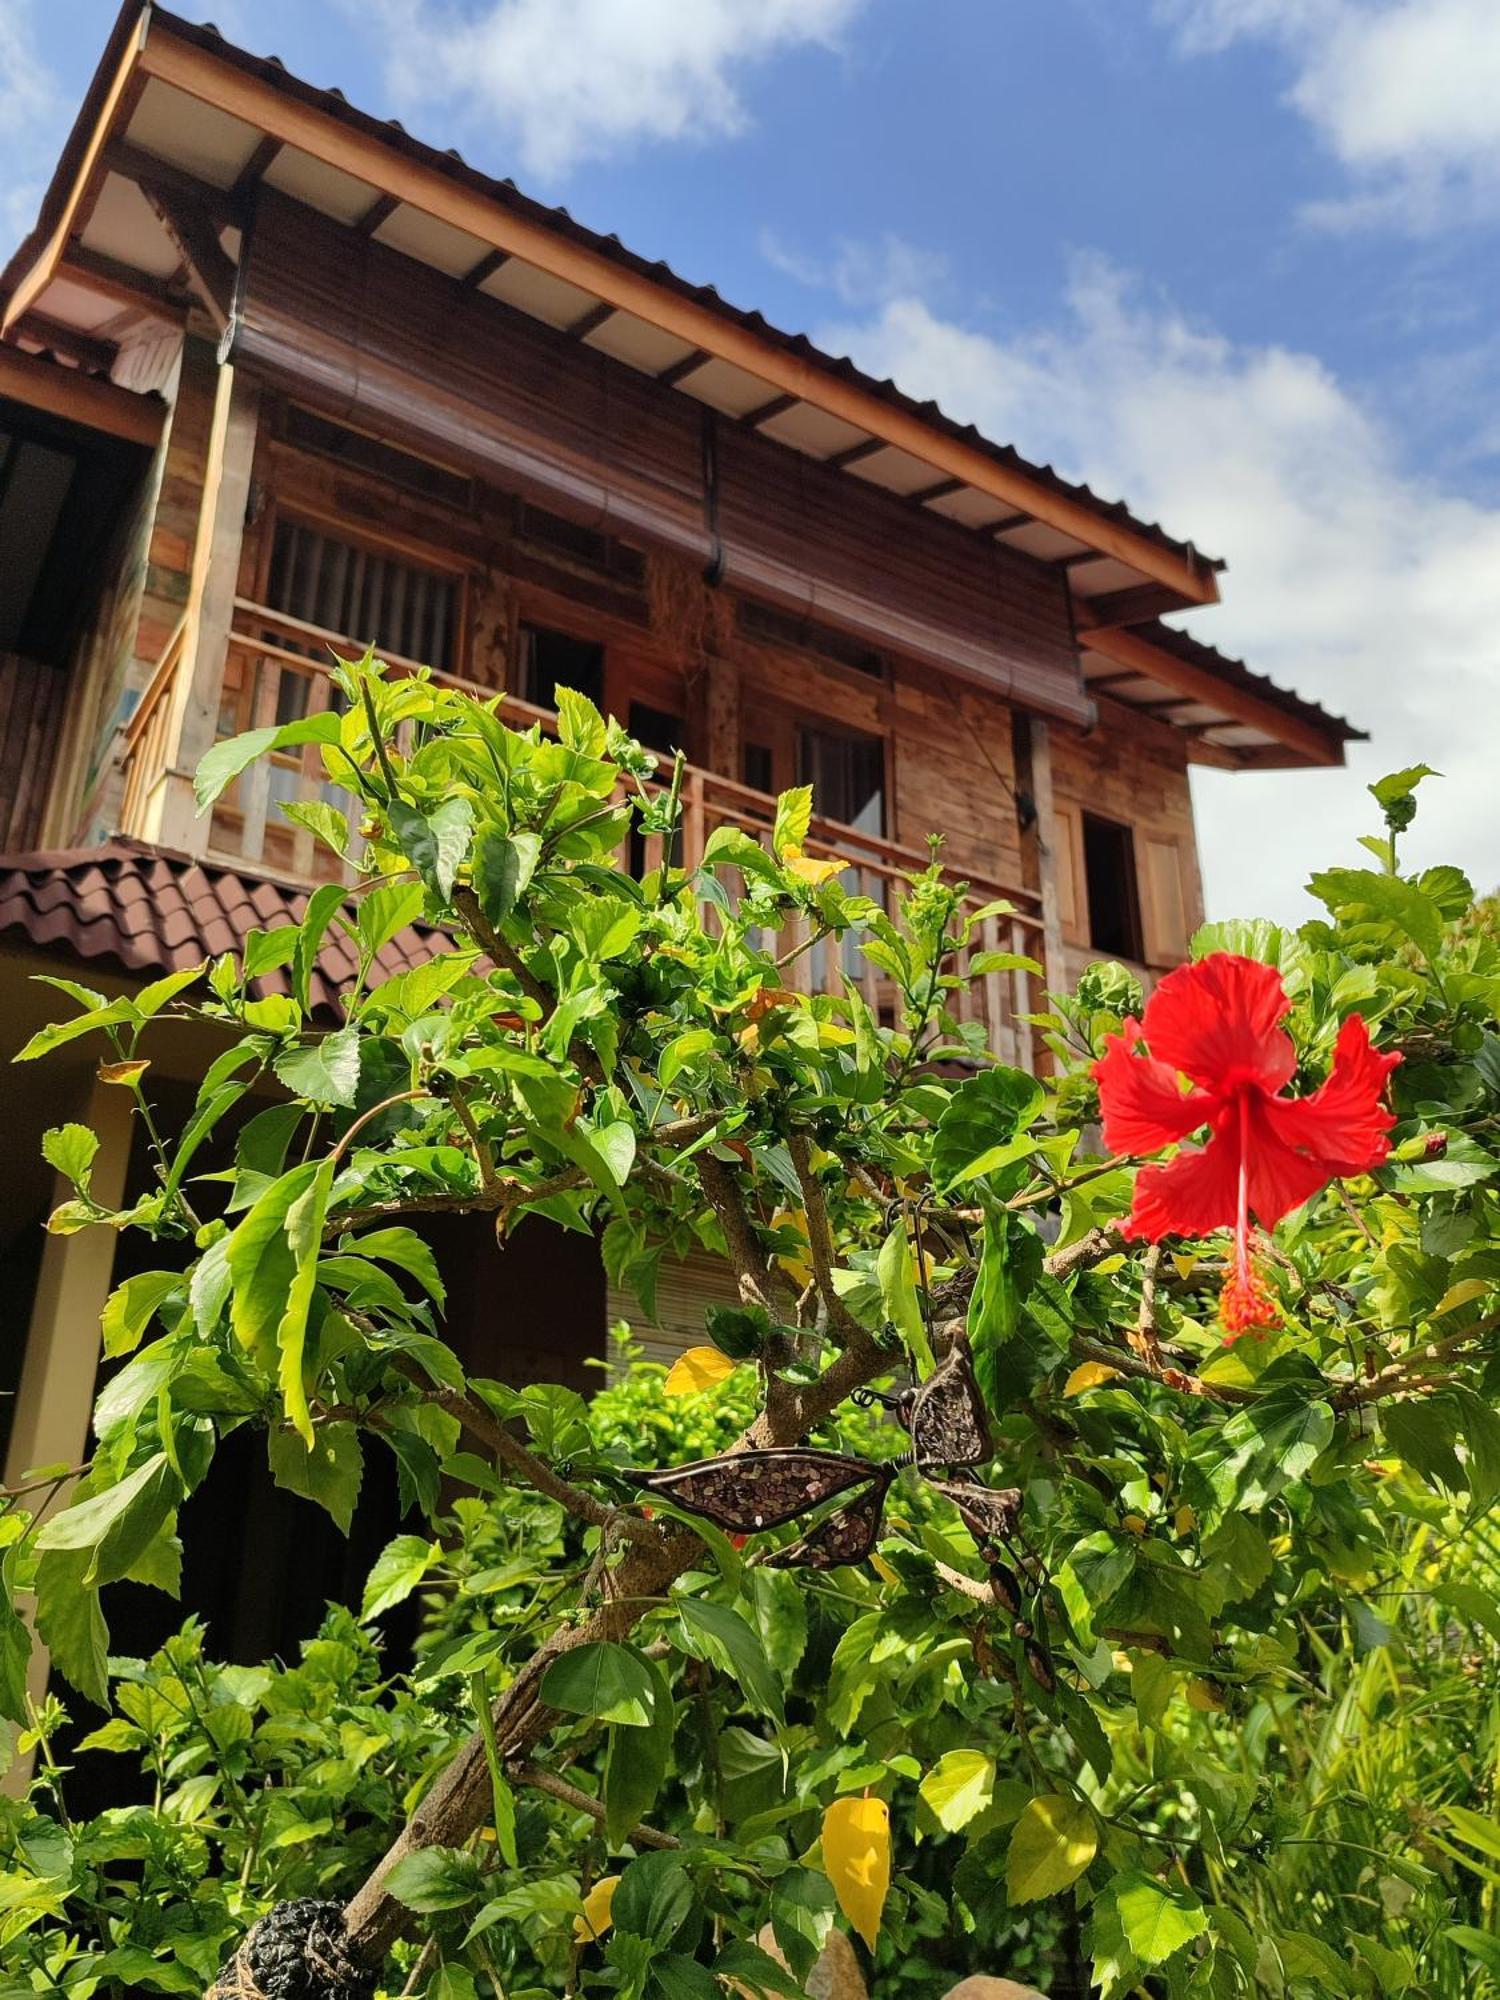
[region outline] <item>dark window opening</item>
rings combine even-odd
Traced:
[[[876,836],[884,835],[885,754],[882,739],[855,734],[802,728],[798,737],[798,783],[813,786],[813,814]]]
[[[1086,813],[1082,818],[1090,945],[1115,957],[1139,961],[1143,956],[1133,839],[1130,827]]]
[[[608,534],[522,501],[518,506],[516,533],[521,540],[637,587],[645,582],[645,559],[642,552]]]
[[[774,759],[771,747],[763,744],[746,742],[742,747],[742,760],[741,781],[749,788],[767,794],[774,793]]]
[[[350,429],[297,405],[288,405],[283,426],[288,443],[332,457],[345,466],[360,469],[459,509],[469,510],[473,496],[473,482],[465,476],[429,462],[383,441]]]
[[[284,517],[276,523],[267,589],[268,606],[343,637],[358,646],[370,646],[443,672],[453,672],[460,585],[455,578],[337,538]]]
[[[537,626],[523,625],[520,634],[520,694],[522,699],[544,709],[555,710],[558,687],[568,687],[588,698],[597,707],[603,707],[604,651],[602,644]]]
[[[881,654],[857,638],[816,621],[752,600],[740,602],[736,619],[741,631],[753,639],[779,646],[793,646],[816,653],[852,670],[877,678],[884,678],[886,664]]]

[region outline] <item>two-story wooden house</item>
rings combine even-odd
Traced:
[[[0,1013],[9,1054],[54,1002],[28,975],[59,972],[111,990],[229,947],[248,925],[283,920],[317,867],[310,837],[279,810],[323,783],[311,759],[256,766],[205,821],[193,813],[191,772],[216,738],[327,704],[329,649],[377,648],[548,718],[558,683],[584,689],[653,747],[687,752],[690,850],[723,818],[767,823],[778,788],[814,783],[817,844],[877,896],[923,858],[929,831],[977,900],[1010,899],[987,942],[1021,946],[1061,982],[1101,954],[1156,972],[1178,961],[1201,911],[1188,773],[1193,762],[1243,769],[1339,763],[1350,727],[1160,620],[1216,600],[1220,565],[1167,532],[624,247],[200,27],[127,0],[28,238],[0,278]],[[43,1239],[52,1190],[36,1154],[42,1127],[77,1115],[104,1134],[94,1180],[107,1200],[145,1173],[123,1103],[82,1057],[10,1073],[0,1180],[0,1275],[7,1291],[10,1469],[81,1456],[94,1382],[99,1304],[132,1253],[103,1231]],[[508,1298],[571,1287],[582,1352],[601,1350],[613,1301],[585,1251],[530,1271],[518,1241]],[[1027,984],[992,974],[974,996],[997,1051],[1030,1062]],[[520,1314],[465,1335],[497,1374],[557,1367]],[[187,1036],[156,1055],[168,1117],[202,1053]],[[691,1271],[662,1287],[666,1339],[690,1326],[698,1298]],[[334,951],[321,969],[330,1010],[343,969]],[[446,1257],[494,1256],[455,1230]],[[837,975],[809,954],[802,978]]]

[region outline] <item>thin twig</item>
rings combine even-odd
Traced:
[[[514,1783],[538,1790],[602,1823],[606,1817],[606,1809],[602,1801],[584,1792],[547,1769],[528,1762],[510,1764],[507,1774]],[[675,1836],[640,1823],[631,1829],[628,1838],[633,1846],[664,1850],[681,1848],[682,1843]]]

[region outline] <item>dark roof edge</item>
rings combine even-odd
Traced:
[[[1369,741],[1369,733],[1291,689],[1284,688],[1270,676],[1179,629],[1156,621],[1133,629],[1142,639],[1175,657],[1210,672],[1227,685],[1240,688],[1270,705],[1323,731],[1335,744]]]

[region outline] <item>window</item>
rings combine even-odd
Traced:
[[[520,697],[535,706],[551,710],[557,708],[556,693],[559,686],[572,688],[602,709],[604,702],[604,650],[603,645],[539,626],[523,625],[520,634]]]
[[[1143,953],[1133,836],[1128,826],[1084,812],[1082,816],[1084,863],[1090,946],[1122,959],[1142,961]]]
[[[765,794],[771,794],[775,792],[774,765],[774,753],[772,747],[762,743],[747,742],[742,745],[742,761],[741,780],[747,787]]]
[[[798,783],[812,785],[814,814],[877,836],[885,831],[884,800],[885,770],[884,744],[881,738],[802,727],[798,736]]]
[[[645,584],[645,558],[642,552],[610,535],[522,501],[517,510],[517,535],[523,540],[584,567],[590,568],[637,587]]]
[[[657,775],[662,783],[670,782],[673,757],[683,743],[685,729],[682,717],[642,701],[631,700],[628,713],[629,734],[661,759]],[[632,825],[629,838],[628,868],[632,876],[639,881],[646,872],[647,854],[645,838],[637,825]],[[680,866],[682,851],[680,833],[672,840],[668,866]]]
[[[360,646],[368,645],[443,672],[453,672],[461,585],[457,578],[338,538],[284,517],[276,521],[266,599],[270,607],[344,637]]]

